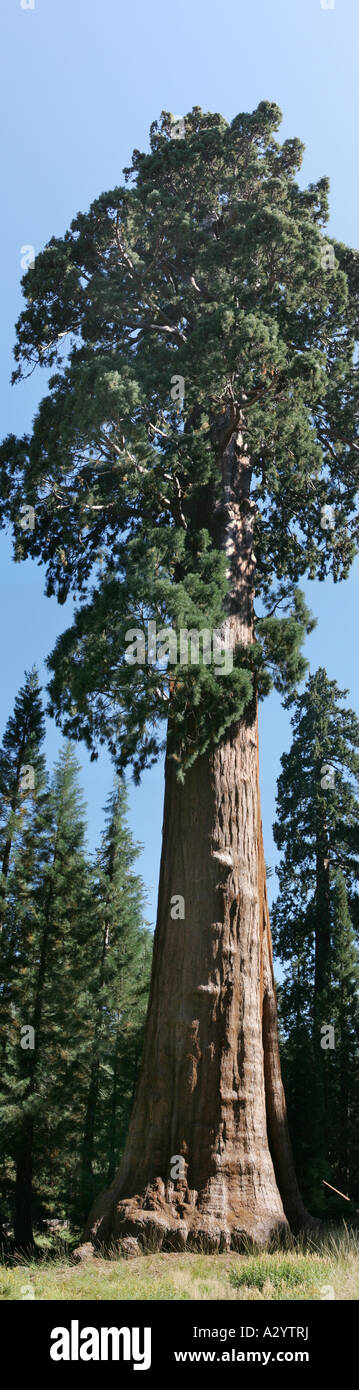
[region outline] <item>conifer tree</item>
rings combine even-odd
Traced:
[[[23,924],[21,906],[12,900],[12,870],[15,857],[18,862],[23,883],[28,868],[32,874],[37,845],[41,839],[46,803],[46,773],[42,746],[45,729],[37,672],[35,666],[31,672],[25,673],[25,680],[15,701],[14,710],[7,723],[0,751],[0,1044],[0,1089],[3,1094],[3,1080],[6,1075],[6,1057],[9,1046],[19,1046],[19,1035],[14,1033],[13,1004],[13,981],[21,967],[22,929]],[[2,1150],[4,1167],[2,1189],[6,1215],[10,1215],[12,1186],[8,1163],[8,1149],[6,1140],[12,1123],[12,1110],[6,1114],[7,1085],[5,1079],[5,1103],[1,1116]]]
[[[106,825],[95,867],[93,928],[88,954],[89,978],[87,1012],[92,1024],[88,1083],[81,1156],[80,1213],[84,1218],[95,1195],[121,1154],[127,1129],[138,1065],[138,1055],[142,1039],[145,1008],[147,1004],[152,943],[151,935],[143,926],[143,883],[132,867],[140,849],[133,842],[126,819],[127,799],[125,784],[121,778],[110,797],[106,810]]]
[[[45,807],[29,818],[23,829],[21,844],[16,849],[8,890],[7,911],[16,921],[17,944],[10,977],[11,1023],[4,1040],[3,1109],[8,1145],[16,1166],[14,1201],[14,1237],[16,1250],[28,1251],[33,1247],[34,1157],[45,1141],[51,1166],[51,1151],[56,1145],[62,1129],[62,1107],[67,1098],[65,1083],[69,1049],[76,1043],[78,978],[80,949],[79,928],[91,909],[91,897],[84,843],[85,822],[77,785],[77,762],[69,744],[60,755]]]
[[[137,852],[125,820],[126,794],[122,783],[109,799],[107,827],[95,869],[85,858],[83,808],[77,785],[77,763],[70,745],[61,754],[49,792],[38,784],[14,842],[3,930],[12,935],[12,955],[7,957],[7,975],[1,993],[7,988],[7,1014],[2,997],[0,1099],[3,1163],[2,1186],[7,1216],[14,1210],[15,1248],[28,1251],[34,1247],[33,1226],[45,1217],[74,1217],[76,1221],[119,1160],[126,1136],[142,1042],[152,944],[150,933],[142,928],[143,884],[131,867]]]
[[[359,527],[354,503],[358,486],[358,253],[326,237],[328,179],[301,189],[296,178],[303,152],[299,139],[276,142],[279,108],[262,101],[255,112],[227,121],[196,108],[178,124],[167,112],[151,129],[151,153],[135,152],[124,185],[102,195],[62,238],[53,238],[23,280],[27,304],[19,320],[15,380],[38,363],[54,370],[30,437],[6,439],[2,447],[2,515],[15,523],[15,554],[40,556],[47,568],[47,592],[63,601],[72,589],[80,599],[73,626],[59,638],[51,658],[53,708],[69,736],[83,736],[95,757],[99,743],[107,741],[119,768],[132,761],[136,775],[157,756],[167,734],[164,834],[149,1016],[141,1075],[122,1170],[87,1227],[101,1242],[157,1225],[158,1240],[239,1246],[245,1232],[262,1240],[287,1217],[296,1226],[306,1221],[291,1157],[280,1068],[258,782],[257,697],[275,683],[287,699],[304,672],[301,642],[312,623],[298,584],[302,575],[346,577],[356,548]],[[27,533],[18,526],[23,501],[35,510],[36,524]],[[183,1176],[172,1180],[172,1153],[180,1155]],[[165,630],[159,647],[147,622]],[[184,905],[184,917],[171,915],[175,897]]]
[[[335,1057],[337,1061],[335,1072],[331,1109],[332,1113],[332,1142],[331,1146],[332,1168],[335,1183],[357,1201],[359,1196],[359,1148],[358,1143],[359,1125],[359,953],[350,913],[344,873],[340,870],[336,873],[333,893],[331,997],[331,1016],[335,1033],[336,1044]]]
[[[350,908],[357,898],[359,871],[358,781],[359,777],[359,720],[343,703],[346,696],[321,668],[308,681],[305,692],[298,698],[292,720],[293,738],[290,750],[282,756],[282,771],[278,783],[278,817],[273,834],[283,857],[278,872],[280,892],[272,913],[274,946],[287,971],[280,991],[280,1015],[283,1034],[283,1062],[290,1121],[300,1182],[307,1198],[326,1210],[322,1179],[340,1187],[354,1172],[353,1126],[350,1115],[358,1112],[358,1076],[355,1034],[358,1023],[358,954]]]
[[[24,803],[24,795],[36,782],[36,775],[41,764],[41,747],[44,737],[45,727],[36,666],[31,672],[25,673],[25,682],[16,699],[13,713],[8,720],[0,752],[0,848],[1,866],[0,889],[0,919],[6,895],[6,882],[9,870],[13,837],[16,830]]]

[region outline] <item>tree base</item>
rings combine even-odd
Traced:
[[[143,1194],[122,1200],[116,1200],[100,1212],[94,1212],[85,1236],[85,1243],[76,1253],[81,1258],[97,1249],[116,1249],[117,1253],[129,1256],[158,1251],[201,1251],[205,1253],[223,1253],[230,1250],[242,1252],[250,1245],[265,1248],[272,1238],[289,1235],[289,1225],[282,1211],[269,1210],[263,1203],[263,1211],[257,1205],[252,1210],[249,1204],[235,1211],[228,1210],[221,1213],[213,1209],[213,1202],[209,1202],[207,1211],[196,1205],[197,1193],[189,1191],[184,1182],[182,1192],[173,1190],[173,1183],[166,1183],[160,1178],[148,1186]]]

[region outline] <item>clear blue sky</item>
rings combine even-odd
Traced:
[[[1,276],[1,360],[2,406],[1,434],[27,431],[46,382],[40,371],[22,386],[10,387],[14,325],[21,306],[21,247],[31,244],[37,253],[52,235],[62,235],[78,210],[87,210],[91,200],[122,181],[122,168],[129,163],[133,147],[147,149],[149,125],[164,108],[183,115],[196,104],[232,119],[239,111],[253,110],[261,99],[275,101],[284,113],[279,139],[298,135],[307,147],[301,178],[303,184],[329,174],[331,186],[331,235],[358,246],[358,100],[359,0],[335,0],[335,9],[322,9],[320,0],[201,0],[131,0],[35,0],[35,9],[22,9],[20,0],[2,0],[0,118],[5,146],[1,182],[3,197]],[[44,573],[33,561],[14,566],[9,541],[0,532],[0,579],[2,592],[0,722],[1,734],[26,669],[37,661],[42,679],[46,679],[45,659],[60,631],[70,622],[71,604],[63,608],[43,595]],[[320,621],[306,648],[313,671],[321,663],[341,687],[349,687],[351,705],[358,711],[357,617],[359,590],[359,562],[346,585],[308,583],[309,603]],[[138,789],[130,782],[130,820],[135,837],[144,844],[141,866],[154,918],[162,820],[163,767],[147,773]],[[276,858],[271,831],[280,755],[290,742],[289,721],[277,697],[269,697],[261,711],[261,777],[266,859],[273,866]],[[103,823],[102,809],[112,782],[111,762],[104,753],[94,765],[81,745],[77,746],[88,809],[90,846],[97,844]],[[51,764],[61,741],[55,725],[48,720],[47,753]]]

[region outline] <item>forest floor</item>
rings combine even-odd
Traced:
[[[19,1300],[35,1298],[39,1300],[115,1301],[124,1300],[162,1301],[187,1300],[249,1301],[320,1300],[359,1300],[359,1233],[342,1227],[326,1231],[313,1242],[293,1242],[292,1248],[263,1253],[210,1255],[191,1253],[182,1254],[152,1253],[129,1259],[93,1257],[78,1265],[72,1261],[64,1241],[59,1241],[51,1248],[45,1243],[37,1261],[5,1261],[0,1267],[0,1300]]]

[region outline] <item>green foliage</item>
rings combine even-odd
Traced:
[[[272,914],[273,945],[286,970],[279,992],[280,1040],[287,1103],[299,1181],[306,1200],[320,1211],[329,1209],[332,1215],[341,1215],[342,1201],[323,1187],[323,1179],[358,1199],[357,1137],[359,1113],[359,1075],[357,1042],[359,1021],[359,958],[354,923],[357,918],[359,863],[358,798],[359,760],[359,722],[354,712],[342,704],[345,695],[321,668],[309,680],[303,695],[298,698],[292,719],[293,737],[291,748],[282,758],[282,771],[278,783],[278,817],[273,833],[283,856],[278,872],[280,889]],[[328,1049],[324,1045],[327,1025],[333,1030]]]
[[[143,885],[132,866],[136,853],[125,818],[126,794],[122,785],[113,793],[108,810],[107,827],[95,864],[91,864],[86,851],[84,807],[78,785],[78,765],[71,744],[64,747],[49,783],[41,750],[43,723],[38,685],[31,675],[16,702],[14,716],[8,722],[0,757],[2,779],[0,813],[3,838],[8,846],[8,801],[13,789],[18,747],[30,751],[36,774],[34,789],[20,796],[13,812],[3,904],[1,949],[0,1110],[2,1164],[0,1186],[7,1220],[15,1213],[15,1230],[18,1247],[31,1246],[32,1219],[72,1215],[79,1221],[81,1202],[108,1179],[110,1167],[116,1167],[123,1149],[131,1109],[141,1047],[147,1000],[152,938],[143,927]]]
[[[284,753],[281,760],[282,770],[278,783],[278,819],[274,828],[276,844],[280,850],[285,849],[285,862],[279,871],[281,894],[288,874],[293,870],[301,902],[305,903],[316,882],[315,849],[317,833],[325,826],[327,848],[331,866],[344,868],[346,877],[353,888],[359,875],[358,859],[359,851],[358,811],[359,747],[359,721],[355,713],[344,705],[346,691],[340,691],[335,681],[330,681],[324,669],[320,668],[310,679],[302,695],[297,698],[292,720],[293,738],[289,753]],[[325,768],[333,770],[332,778]],[[333,785],[323,785],[332,779]]]
[[[278,1299],[295,1297],[298,1290],[300,1297],[313,1295],[313,1284],[316,1278],[323,1283],[328,1279],[328,1265],[323,1261],[319,1261],[314,1269],[308,1257],[302,1256],[291,1257],[267,1255],[257,1258],[247,1259],[242,1268],[231,1271],[230,1281],[233,1288],[237,1289],[243,1287],[268,1292],[268,1285],[270,1292],[274,1291],[274,1296]]]
[[[263,101],[252,114],[241,113],[230,123],[197,107],[185,117],[185,139],[174,139],[169,112],[152,125],[150,154],[135,151],[123,185],[97,198],[86,215],[80,212],[63,238],[53,237],[22,280],[27,305],[19,318],[14,380],[39,365],[54,369],[28,438],[9,437],[1,446],[1,516],[14,522],[15,556],[38,555],[47,567],[47,592],[64,601],[71,589],[81,601],[72,627],[59,638],[50,660],[52,706],[66,733],[84,737],[95,756],[99,743],[107,740],[120,766],[133,761],[136,775],[159,754],[170,705],[170,748],[182,777],[189,762],[240,717],[257,683],[263,695],[274,681],[287,699],[305,671],[299,644],[312,625],[297,584],[303,574],[347,576],[359,536],[355,500],[358,484],[358,253],[327,239],[328,181],[323,178],[302,191],[296,180],[303,152],[299,140],[275,141],[281,114],[275,105]],[[254,509],[255,589],[260,609],[252,652],[236,650],[233,671],[221,677],[210,667],[127,666],[125,630],[154,621],[160,626],[220,627],[225,620],[227,580],[222,553],[223,512],[222,455],[230,439],[240,429],[251,468],[251,496]],[[36,508],[34,531],[22,532],[18,518],[24,500]],[[322,508],[327,502],[335,512],[333,534],[322,526]],[[184,379],[184,396],[173,387],[176,376]]]
[[[96,1192],[107,1182],[111,1182],[124,1149],[142,1047],[152,953],[152,937],[143,924],[144,897],[142,880],[134,871],[134,864],[140,848],[133,843],[127,822],[127,795],[124,783],[120,780],[111,795],[106,810],[106,826],[94,868],[94,894],[92,926],[84,942],[87,964],[86,975],[82,971],[81,1002],[83,1016],[82,1051],[88,1077],[86,1092],[78,1186],[79,1194],[75,1205],[76,1219],[86,1216]],[[75,1055],[73,1083],[78,1090],[79,1060]]]
[[[44,733],[44,721],[36,667],[25,675],[25,682],[15,701],[14,711],[7,723],[0,751],[0,913],[2,914],[6,897],[7,879],[13,840],[21,836],[22,825],[29,809],[33,804],[31,794],[32,788],[26,786],[27,779],[22,776],[23,769],[31,767],[33,774],[35,800],[44,778],[44,762],[40,751]]]

